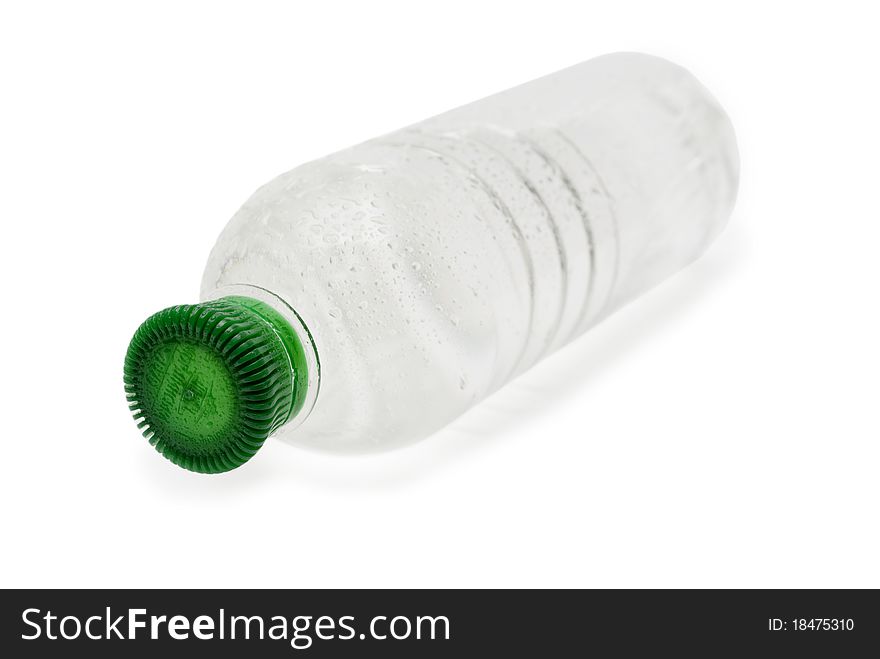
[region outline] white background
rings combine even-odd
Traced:
[[[868,3],[829,2],[824,13],[809,3],[608,2],[437,3],[20,3],[0,9],[0,205],[2,292],[0,586],[49,586],[726,587],[880,586],[880,408],[880,211],[879,24]],[[738,132],[742,164],[740,199],[729,226],[707,255],[425,442],[394,453],[352,459],[308,453],[271,440],[251,463],[229,474],[207,478],[175,468],[147,446],[127,414],[121,382],[122,360],[133,329],[149,314],[168,305],[196,301],[202,266],[223,224],[258,185],[302,162],[608,51],[641,49],[690,67],[726,107]]]

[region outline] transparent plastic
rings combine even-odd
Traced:
[[[328,450],[368,450],[395,446],[426,436],[623,305],[698,257],[724,226],[734,203],[739,172],[732,125],[711,95],[686,70],[656,57],[625,53],[600,57],[296,168],[261,187],[229,222],[212,252],[203,277],[202,298],[249,294],[272,304],[295,323],[315,373],[307,407],[276,435],[292,443]]]

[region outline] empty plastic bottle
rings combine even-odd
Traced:
[[[641,54],[613,54],[595,59],[301,166],[262,186],[231,219],[210,255],[202,283],[202,303],[169,308],[151,317],[136,331],[125,361],[125,388],[134,415],[148,440],[173,463],[200,472],[227,471],[249,460],[270,434],[295,444],[330,450],[367,450],[397,446],[433,432],[548,354],[699,256],[724,226],[734,203],[739,164],[732,126],[715,100],[687,71],[666,61]]]

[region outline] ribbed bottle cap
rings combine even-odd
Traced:
[[[250,459],[270,435],[299,411],[305,398],[308,372],[302,344],[288,322],[272,307],[256,299],[243,297],[225,297],[212,301],[168,308],[148,318],[134,334],[125,359],[124,382],[129,404],[139,428],[154,447],[175,464],[195,472],[216,473],[234,469]]]

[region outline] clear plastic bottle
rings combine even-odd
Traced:
[[[210,255],[202,283],[202,300],[260,300],[259,320],[299,345],[298,363],[288,346],[288,374],[281,357],[273,377],[291,377],[296,406],[262,383],[251,392],[236,383],[254,373],[233,374],[224,400],[211,386],[225,366],[204,355],[148,357],[170,341],[217,346],[217,334],[194,325],[201,306],[178,307],[177,317],[139,331],[126,363],[126,385],[132,406],[147,435],[171,460],[197,471],[222,471],[248,459],[270,432],[289,442],[332,451],[389,448],[426,436],[626,303],[698,257],[723,227],[734,204],[739,164],[732,126],[710,94],[685,69],[651,56],[625,53],[603,56],[298,167],[261,187],[232,218]],[[271,423],[254,430],[237,400],[249,394],[271,411]],[[207,423],[217,427],[217,418],[228,420],[222,432],[198,434]],[[228,439],[245,426],[246,441]],[[188,417],[180,411],[189,403],[194,406]]]

